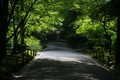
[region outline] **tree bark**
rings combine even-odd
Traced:
[[[115,61],[115,65],[116,67],[120,66],[120,41],[119,43],[120,39],[120,15],[118,15],[117,26],[117,45],[116,52]]]
[[[7,24],[8,12],[8,0],[0,0],[0,11],[1,9],[0,14],[1,12],[0,17],[0,23],[1,21],[0,26],[0,38],[1,42],[0,47],[0,62],[1,64],[1,60],[5,57],[6,53],[6,36],[8,28]]]

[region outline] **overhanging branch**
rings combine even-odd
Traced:
[[[24,17],[20,22],[14,32],[11,36],[7,38],[6,43],[16,34],[18,30],[22,25],[22,23],[23,25],[31,9],[36,2],[38,0],[33,0],[35,1],[31,4]]]
[[[7,26],[9,26],[11,20],[14,13],[15,6],[17,5],[18,0],[15,0],[14,4],[13,4],[11,12],[9,16],[8,23],[7,21]]]

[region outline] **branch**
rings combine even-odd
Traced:
[[[34,0],[34,1],[29,8],[26,13],[24,17],[20,22],[14,32],[11,36],[7,38],[6,43],[16,34],[18,30],[21,26],[23,24],[24,24],[25,21],[31,9],[36,2],[38,0]]]
[[[7,26],[9,26],[11,20],[14,13],[15,6],[17,5],[18,0],[15,0],[14,4],[13,4],[11,12],[7,23]]]
[[[107,27],[105,19],[103,22],[100,18],[99,20],[103,25],[104,31],[107,36],[108,34],[105,27],[106,25]]]
[[[118,31],[112,28],[109,29],[115,32],[116,32]]]
[[[101,0],[95,0],[96,3],[101,6],[102,4]]]

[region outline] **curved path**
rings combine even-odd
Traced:
[[[15,77],[11,80],[120,80],[120,78],[114,73],[113,72],[106,69],[102,67],[96,62],[88,57],[81,54],[70,48],[68,45],[61,41],[56,41],[58,42],[51,42],[48,44],[48,48],[43,52],[38,52],[38,54],[33,61],[32,61],[20,71],[13,76]]]

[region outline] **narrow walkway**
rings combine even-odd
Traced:
[[[22,70],[15,74],[14,78],[11,80],[120,80],[120,78],[114,73],[108,70],[103,68],[93,60],[79,53],[72,49],[66,44],[63,42],[57,41],[59,42],[51,42],[48,44],[48,48],[43,52],[38,52],[38,54],[33,61],[32,61],[25,67]]]

